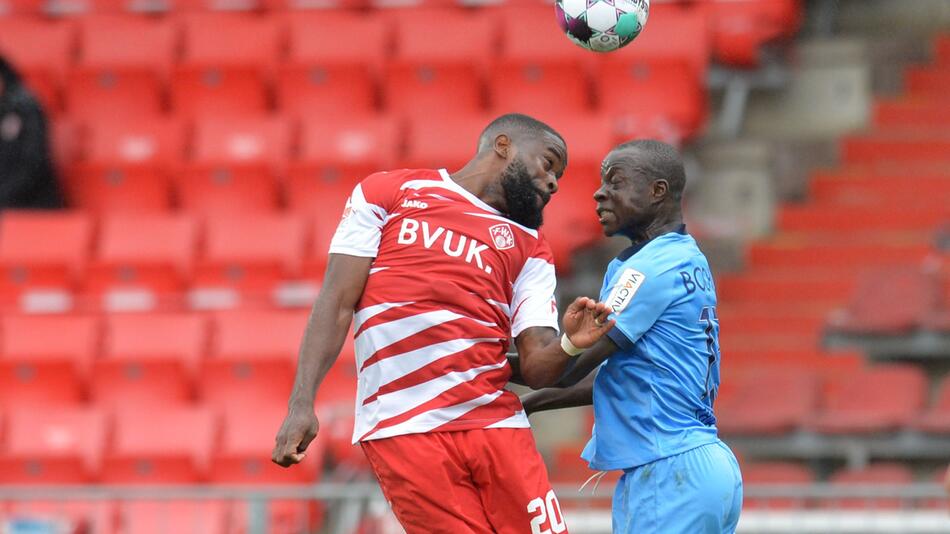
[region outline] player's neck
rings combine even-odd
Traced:
[[[642,244],[662,235],[675,231],[683,225],[682,213],[678,212],[674,212],[661,217],[656,218],[645,228],[629,232],[628,236],[634,244]]]
[[[503,199],[496,187],[492,187],[493,183],[498,175],[498,171],[490,168],[477,159],[466,164],[463,168],[451,174],[451,179],[458,185],[487,204],[499,210],[503,207]]]

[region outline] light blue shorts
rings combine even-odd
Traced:
[[[720,441],[625,471],[618,483],[613,498],[612,524],[614,534],[731,534],[735,532],[742,504],[742,481],[737,460],[729,448]]]

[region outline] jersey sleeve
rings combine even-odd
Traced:
[[[346,203],[341,220],[335,232],[328,252],[363,257],[376,257],[379,248],[382,229],[389,213],[393,210],[399,190],[398,181],[392,179],[385,173],[378,173],[368,177],[355,187]]]
[[[556,278],[552,255],[548,246],[543,241],[538,249],[532,256],[528,258],[513,285],[511,333],[512,337],[516,337],[524,330],[531,327],[548,327],[558,330],[558,315],[555,295],[556,285]]]
[[[610,317],[616,321],[615,327],[607,334],[621,349],[629,349],[646,331],[650,329],[660,316],[670,305],[673,299],[672,280],[669,272],[657,275],[646,273],[633,265],[625,264],[615,270],[605,289],[609,292],[604,302],[614,310]]]

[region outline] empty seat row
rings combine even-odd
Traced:
[[[930,403],[928,382],[922,370],[914,366],[894,364],[868,368],[840,374],[824,380],[815,372],[801,369],[758,367],[737,368],[723,387],[716,401],[717,425],[725,435],[783,435],[801,430],[807,430],[829,435],[860,435],[912,429],[937,434],[950,432],[950,377],[944,378],[939,385],[935,398]]]
[[[306,322],[305,312],[258,311],[220,313],[209,316],[194,314],[112,314],[103,319],[87,316],[34,315],[24,316],[5,315],[0,323],[0,404],[4,409],[73,406],[90,402],[98,406],[150,411],[165,406],[182,406],[200,402],[239,413],[257,406],[269,407],[285,405],[292,383],[298,349]],[[355,358],[352,344],[348,339],[317,400],[326,405],[341,403],[352,407],[356,381]]]
[[[899,266],[861,269],[857,274],[857,280],[852,294],[843,307],[836,310],[828,317],[828,328],[831,333],[852,335],[905,336],[921,331],[950,331],[950,255],[933,255],[922,263]]]
[[[68,47],[69,35],[46,38],[44,25],[8,21],[9,31],[0,24],[0,47],[25,69],[28,79],[54,110],[59,108],[59,90],[64,88],[70,115],[96,116],[120,112],[145,115],[166,109],[163,80],[170,74],[170,109],[185,116],[231,112],[261,112],[272,108],[268,87],[275,77],[278,106],[286,112],[346,116],[375,112],[381,99],[392,113],[439,114],[446,109],[472,113],[486,109],[486,97],[494,110],[522,109],[528,111],[588,110],[593,99],[612,113],[642,117],[645,108],[655,115],[668,115],[685,135],[696,131],[705,111],[704,76],[709,54],[704,39],[684,39],[682,44],[670,42],[668,35],[706,35],[703,18],[673,10],[668,17],[657,15],[655,38],[644,34],[634,52],[623,51],[605,58],[591,55],[570,44],[559,31],[548,7],[538,11],[513,9],[474,14],[452,10],[395,13],[391,21],[337,12],[290,19],[289,57],[283,62],[277,20],[246,16],[216,15],[184,17],[184,55],[175,62],[173,33],[164,26],[132,19],[125,28],[110,18],[97,27],[90,18],[89,45],[75,68],[70,68],[68,49],[52,51],[44,58],[41,47],[22,45],[40,39]],[[493,50],[493,29],[508,27],[513,34],[500,55]],[[398,33],[394,46],[383,37],[390,26]],[[115,35],[130,41],[98,43],[94,40]],[[347,40],[344,35],[374,36],[365,40]],[[313,27],[332,27],[336,32],[314,32]],[[635,90],[639,95],[635,106],[627,96]],[[259,36],[249,48],[246,35]],[[202,30],[214,26],[214,37]],[[491,80],[483,90],[483,79]],[[377,83],[385,88],[377,94]]]
[[[287,483],[308,483],[318,479],[322,466],[323,439],[316,440],[300,469],[286,470],[270,463],[270,454],[274,436],[285,413],[275,409],[220,413],[205,407],[167,408],[149,410],[146,415],[137,410],[109,412],[92,408],[65,408],[56,410],[14,411],[3,414],[6,431],[0,445],[0,484],[71,484],[95,482],[118,484],[185,484],[205,481],[234,484]]]
[[[651,8],[651,26],[660,25],[663,13],[698,14],[707,19],[711,30],[706,38],[712,42],[717,60],[745,67],[759,62],[759,47],[765,43],[794,35],[800,23],[802,9],[798,0],[668,0],[655,2]],[[206,11],[244,11],[257,9],[294,10],[317,8],[323,13],[333,12],[341,8],[388,7],[392,5],[403,8],[451,8],[458,3],[448,0],[372,0],[212,0],[208,1],[194,0],[138,0],[130,3],[113,0],[4,0],[0,5],[0,13],[19,15],[38,13],[42,10],[60,14],[80,14],[80,19],[90,17],[89,13],[108,14],[139,11],[151,13],[172,10],[182,13]],[[549,3],[542,1],[530,2],[511,2],[509,7],[531,7],[540,12],[547,10],[548,16],[541,19],[553,23],[553,10]],[[529,32],[522,27],[524,20],[510,21],[519,32]],[[461,7],[470,13],[472,7],[480,3],[467,1]],[[364,34],[364,38],[371,39],[375,38]],[[497,5],[487,1],[482,4]],[[299,11],[294,15],[304,14]]]
[[[782,509],[814,507],[844,509],[872,508],[877,509],[893,509],[921,503],[905,502],[892,498],[826,498],[820,499],[788,498],[751,498],[747,495],[743,504],[747,509]],[[841,468],[828,477],[827,482],[833,486],[842,487],[866,487],[881,485],[892,485],[899,486],[913,483],[916,477],[908,466],[899,463],[881,462],[857,469]],[[819,482],[813,472],[802,464],[790,462],[749,462],[741,464],[743,483],[748,487],[762,485],[804,485]],[[946,469],[941,469],[920,481],[927,482],[941,482]],[[928,506],[946,508],[947,504],[946,499],[924,503]]]

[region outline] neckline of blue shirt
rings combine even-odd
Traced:
[[[661,234],[643,242],[634,244],[620,252],[617,257],[620,261],[625,261],[638,252],[648,244],[654,240],[670,233],[677,233],[683,235],[687,235],[685,224],[681,224],[675,230]]]

